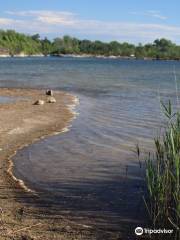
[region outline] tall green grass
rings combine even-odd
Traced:
[[[148,192],[148,198],[144,199],[148,212],[150,218],[154,227],[159,227],[171,229],[174,229],[175,239],[178,239],[179,230],[180,222],[180,112],[173,113],[172,108],[170,100],[167,105],[161,103],[162,108],[167,120],[167,124],[162,135],[154,139],[155,146],[155,150],[153,154],[150,153],[146,162],[146,180]]]

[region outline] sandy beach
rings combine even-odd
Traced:
[[[8,97],[13,98],[11,102],[0,104],[0,188],[0,239],[52,239],[96,239],[91,228],[71,221],[61,216],[57,216],[53,213],[46,216],[46,208],[42,208],[40,209],[32,207],[30,203],[34,198],[38,198],[38,195],[26,187],[22,181],[15,178],[12,174],[13,165],[10,158],[15,154],[17,150],[22,148],[44,137],[65,131],[74,117],[72,110],[72,108],[75,104],[75,98],[69,94],[61,92],[55,92],[56,103],[46,103],[47,97],[44,90],[20,89],[14,89],[0,88],[0,97]],[[33,103],[40,98],[45,101],[45,105],[34,105]]]

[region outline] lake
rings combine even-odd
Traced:
[[[175,67],[179,87],[180,79],[180,62],[172,61],[149,61],[133,60],[82,58],[60,58],[51,57],[47,58],[14,58],[0,59],[0,87],[49,88],[66,91],[78,96],[80,103],[75,109],[79,114],[73,122],[68,132],[46,138],[19,151],[14,158],[14,173],[16,177],[24,180],[25,184],[39,193],[43,204],[75,219],[98,226],[102,229],[122,231],[126,233],[128,228],[132,229],[139,223],[144,226],[147,220],[142,196],[145,192],[144,187],[144,171],[139,165],[135,151],[137,143],[146,152],[151,151],[153,147],[152,140],[157,135],[162,124],[162,116],[160,108],[160,99],[166,102],[170,98],[174,104],[176,100],[176,90],[173,72]]]

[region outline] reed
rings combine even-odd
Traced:
[[[174,229],[175,237],[174,239],[178,239],[180,222],[180,112],[173,113],[171,102],[169,101],[167,105],[161,103],[162,108],[167,120],[167,124],[162,135],[154,139],[155,146],[155,150],[153,154],[150,153],[146,162],[146,180],[148,192],[148,196],[144,201],[150,218],[154,228],[161,227],[163,228]]]

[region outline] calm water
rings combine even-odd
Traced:
[[[0,96],[0,104],[10,103],[15,101],[16,99],[16,98],[5,96]]]
[[[98,59],[46,58],[28,59],[0,59],[0,86],[17,87],[53,88],[68,91],[78,96],[81,104],[75,109],[81,114],[73,122],[69,132],[43,140],[18,152],[14,160],[15,165],[14,172],[17,177],[23,179],[28,186],[40,192],[43,203],[53,207],[61,213],[67,213],[76,218],[83,217],[87,222],[93,219],[95,225],[105,226],[110,229],[114,227],[122,231],[127,225],[136,226],[138,221],[145,225],[145,217],[141,194],[143,190],[143,170],[140,170],[134,151],[137,143],[146,150],[151,149],[153,136],[157,134],[157,129],[161,122],[162,117],[159,111],[159,96],[165,101],[169,98],[175,102],[175,86],[173,72],[175,66],[178,82],[180,78],[180,62],[112,60]]]

